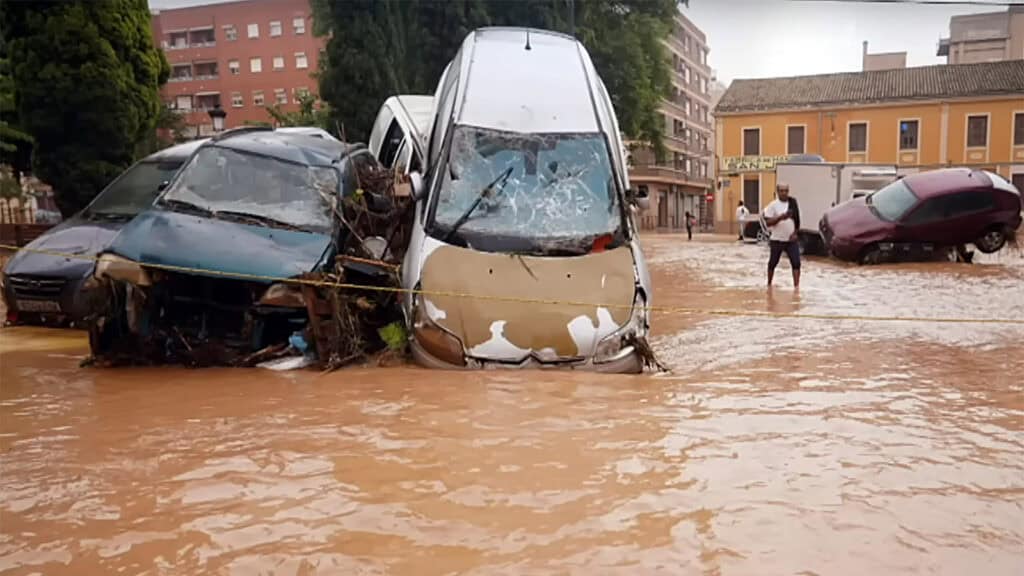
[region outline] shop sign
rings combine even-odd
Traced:
[[[776,164],[788,161],[793,157],[789,155],[778,155],[768,156],[758,155],[756,156],[745,156],[729,157],[723,158],[723,166],[722,170],[726,173],[734,173],[753,172],[770,171],[774,170]]]

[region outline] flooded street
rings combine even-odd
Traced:
[[[79,369],[88,348],[82,333],[23,328],[0,330],[0,572],[12,574],[536,575],[559,574],[855,575],[876,574],[1024,574],[1024,325],[754,317],[735,314],[742,311],[818,316],[1024,319],[1024,258],[1009,250],[971,266],[945,263],[858,267],[814,258],[805,263],[801,293],[794,293],[785,262],[770,293],[763,288],[766,248],[710,239],[688,243],[678,236],[657,236],[646,242],[658,306],[717,310],[719,315],[655,314],[653,345],[672,373],[629,377],[557,372],[433,372],[414,368],[350,369],[328,374],[231,369]]]

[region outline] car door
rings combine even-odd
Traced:
[[[938,196],[923,200],[904,217],[898,227],[895,239],[900,242],[942,244],[950,243],[945,234],[945,219],[947,211],[948,196]]]
[[[908,225],[912,241],[927,242],[943,245],[954,245],[972,242],[980,236],[988,221],[988,215],[995,207],[994,199],[990,190],[974,190],[958,192],[928,199],[909,214],[904,224]]]

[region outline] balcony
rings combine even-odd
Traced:
[[[694,173],[668,166],[648,164],[650,165],[636,165],[628,167],[630,180],[645,181],[656,181],[670,184],[691,186],[701,188],[706,188],[711,185],[711,178],[701,177]]]
[[[214,32],[212,28],[208,28],[203,30],[181,31],[177,31],[168,33],[168,39],[162,42],[163,49],[168,51],[194,48],[211,47],[216,46]]]

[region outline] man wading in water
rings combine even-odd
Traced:
[[[800,218],[799,209],[795,198],[790,198],[788,184],[780,183],[777,186],[777,199],[767,206],[764,211],[765,223],[771,228],[770,239],[770,256],[768,264],[768,275],[767,282],[770,289],[772,285],[774,272],[784,251],[791,264],[794,288],[799,288],[801,263],[799,244],[797,240],[797,232],[800,226]]]

